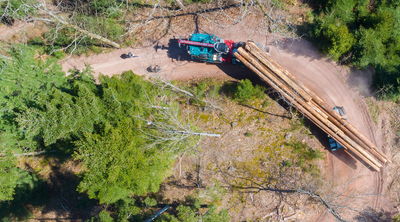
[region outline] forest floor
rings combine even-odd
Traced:
[[[205,16],[196,17],[191,15],[173,18],[168,21],[154,19],[147,24],[149,31],[151,26],[159,27],[152,33],[144,31],[138,35],[138,44],[130,48],[125,48],[94,55],[70,56],[61,61],[63,70],[68,72],[71,68],[81,69],[89,64],[96,75],[112,75],[131,70],[136,74],[150,76],[158,76],[170,80],[195,80],[209,78],[227,80],[246,78],[255,79],[253,74],[243,67],[226,64],[216,65],[188,61],[188,56],[183,49],[179,49],[175,37],[187,36],[197,28],[201,32],[213,33],[222,38],[238,41],[252,40],[269,49],[271,56],[280,64],[291,72],[308,87],[314,91],[331,106],[344,106],[347,114],[347,120],[372,141],[385,153],[390,156],[391,138],[386,134],[389,130],[388,116],[382,112],[378,115],[377,119],[372,120],[369,113],[369,107],[363,97],[368,96],[369,80],[364,76],[372,76],[368,71],[359,71],[340,66],[325,57],[307,41],[277,38],[266,35],[266,25],[262,16],[256,13],[247,14],[243,19],[236,21],[229,20],[219,14],[210,13]],[[317,136],[318,140],[314,141],[312,147],[322,149],[326,154],[326,158],[321,164],[321,170],[327,182],[333,184],[334,188],[341,192],[341,201],[347,208],[345,216],[351,219],[358,215],[361,205],[363,210],[369,207],[378,211],[382,208],[387,209],[391,207],[385,192],[385,188],[390,179],[387,175],[390,170],[384,169],[379,173],[372,171],[349,155],[342,151],[330,152],[323,149],[327,144],[325,135],[312,127],[308,128]],[[237,138],[226,143],[211,141],[216,146],[222,149],[225,147],[240,148],[238,152],[251,151],[251,145],[259,145],[257,140],[253,140],[242,136],[247,126],[243,125],[243,129],[232,131],[227,127],[225,132],[231,138]],[[303,217],[307,221],[330,221],[334,220],[326,210],[316,210]],[[262,209],[257,210],[257,204],[253,203],[251,211],[242,210],[241,215],[234,219],[238,221],[249,216],[250,212],[258,217]],[[271,125],[283,122],[281,117],[269,118],[262,116],[258,118],[269,121],[262,124]],[[149,65],[158,65],[162,68],[158,74],[150,73],[146,70]],[[132,52],[139,57],[122,60],[121,55],[128,52]],[[190,161],[192,157],[185,157],[178,162],[187,162],[193,171],[194,162]],[[226,116],[233,116],[237,110],[226,108]],[[214,155],[220,154],[225,152],[216,149]],[[181,169],[177,168],[175,173],[183,174]],[[228,10],[227,13],[235,14],[235,10]],[[363,76],[356,80],[354,76]],[[242,144],[243,140],[250,142]]]

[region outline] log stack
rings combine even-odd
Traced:
[[[241,46],[235,54],[236,58],[255,73],[265,82],[278,92],[292,105],[300,112],[302,113],[318,127],[338,142],[344,147],[346,152],[350,154],[365,163],[370,169],[378,171],[388,162],[387,157],[381,152],[377,148],[370,140],[363,135],[346,120],[333,110],[327,103],[306,87],[291,74],[272,59],[266,52],[262,50],[252,41],[248,41],[243,48]]]

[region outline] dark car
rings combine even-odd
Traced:
[[[129,53],[123,54],[120,56],[122,59],[126,59],[130,58],[139,57],[135,55],[131,52],[127,52]]]

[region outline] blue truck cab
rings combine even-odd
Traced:
[[[188,45],[188,51],[192,59],[210,63],[222,63],[222,58],[221,53],[216,51],[214,47],[201,46],[195,45]],[[217,43],[224,43],[224,40],[223,40],[218,37],[214,35],[201,33],[195,33],[190,36],[189,41],[214,45]]]
[[[341,144],[336,141],[330,136],[328,135],[329,150],[332,151],[336,151],[336,150],[344,148]],[[346,114],[343,107],[339,106],[336,106],[332,109],[335,111],[343,118],[346,119],[345,116]]]
[[[192,60],[209,63],[239,63],[234,56],[234,51],[239,47],[243,46],[245,44],[242,42],[235,42],[232,40],[225,40],[218,37],[212,34],[204,33],[192,33],[188,39],[179,39],[178,42],[179,46],[185,45],[187,47],[187,51],[190,56]]]

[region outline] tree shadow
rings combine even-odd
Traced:
[[[167,53],[168,57],[172,59],[172,61],[191,61],[191,58],[187,51],[186,47],[184,46],[179,46],[178,39],[174,38],[172,39],[170,39],[167,46],[161,45],[161,46],[157,43],[154,47],[154,48],[156,51],[156,53],[158,49],[165,50],[167,50]]]
[[[216,64],[217,67],[226,74],[231,77],[238,80],[247,79],[249,79],[254,82],[257,82],[258,79],[257,78],[253,73],[253,72],[246,67],[240,64],[231,64],[223,63],[221,64]]]
[[[62,140],[59,140],[55,143],[49,146],[45,148],[51,151],[46,153],[45,154],[44,158],[47,160],[51,160],[56,159],[59,163],[60,164],[70,159],[73,153],[76,149],[76,145],[74,144],[74,140],[68,139],[64,139],[66,140],[60,139]]]
[[[354,156],[350,155],[344,149],[344,148],[336,150],[337,151],[331,151],[329,148],[328,135],[311,121],[305,117],[303,117],[304,119],[304,124],[325,148],[325,149],[329,151],[331,155],[333,155],[338,159],[353,169],[357,168],[356,162],[357,164],[357,162]],[[362,162],[364,161],[358,160]]]
[[[237,8],[243,6],[243,3],[238,3],[234,4],[231,4],[219,7],[215,7],[197,10],[189,12],[184,12],[177,14],[168,15],[154,16],[150,18],[145,19],[141,19],[130,21],[128,22],[135,22],[133,23],[139,22],[156,20],[161,19],[169,19],[177,17],[183,17],[191,15],[195,16],[197,15],[209,13],[226,10],[226,9]],[[152,8],[154,7],[153,5]]]
[[[87,195],[77,192],[76,190],[80,180],[78,176],[73,172],[63,167],[61,169],[59,161],[54,164],[52,164],[50,173],[46,179],[42,178],[35,182],[33,187],[24,186],[17,189],[13,200],[0,203],[0,220],[6,220],[17,221],[26,220],[49,221],[82,221],[88,219],[95,214],[99,204],[96,200],[89,199]],[[35,210],[36,212],[40,209],[40,215],[50,215],[52,216],[40,217],[31,211]],[[33,168],[27,164],[25,166],[28,170],[33,171]]]
[[[240,105],[250,109],[252,109],[258,112],[259,112],[273,116],[287,119],[291,119],[291,116],[286,115],[282,115],[276,114],[266,111],[262,110],[247,104],[240,104]]]
[[[11,27],[14,25],[15,21],[15,19],[10,16],[4,15],[6,16],[2,16],[0,20],[0,23],[8,26]]]
[[[370,207],[368,207],[362,211],[355,217],[354,218],[355,221],[360,222],[390,222],[392,221],[393,213],[388,212],[383,210],[377,210]]]
[[[47,201],[47,203],[42,210],[43,213],[54,212],[56,213],[57,217],[65,215],[69,215],[70,218],[84,220],[89,219],[98,204],[97,200],[90,199],[86,194],[77,192],[77,186],[79,185],[80,179],[75,173],[69,170],[62,169],[58,166],[53,166],[48,183],[48,188],[47,192],[49,193],[50,197]]]
[[[15,191],[14,199],[10,201],[6,201],[0,202],[0,221],[18,221],[27,220],[32,215],[30,208],[35,207],[42,206],[46,204],[46,199],[50,197],[46,191],[45,193],[46,187],[46,182],[41,180],[34,181],[32,187],[28,185],[18,186]]]

